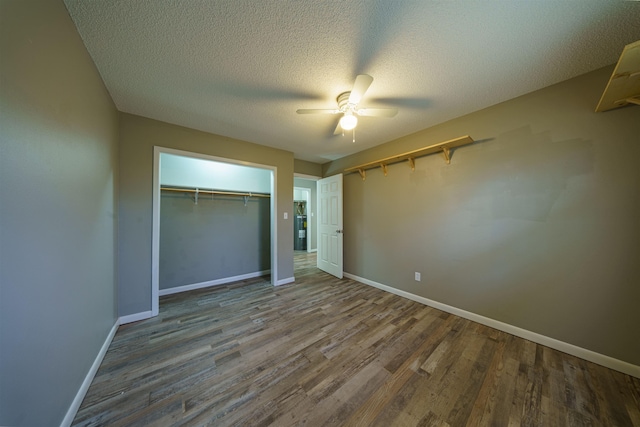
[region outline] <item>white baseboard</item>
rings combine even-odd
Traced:
[[[638,378],[640,378],[640,366],[639,366],[568,343],[515,326],[471,312],[467,311],[404,291],[345,272],[344,277],[354,280],[420,303],[458,316],[493,328],[557,350],[603,366]]]
[[[224,278],[193,284],[164,289],[159,290],[159,295],[162,296],[209,287],[225,284],[247,279],[264,276],[270,274],[270,270],[263,270],[265,271],[260,271],[241,275]]]
[[[124,324],[131,323],[151,318],[153,315],[152,311],[146,311],[144,312],[136,313],[129,315],[121,316],[119,319],[119,324]]]
[[[63,427],[69,427],[72,423],[83,400],[96,374],[120,324],[119,319],[117,319],[105,340],[101,348],[78,391],[67,412],[60,426]]]
[[[311,249],[307,251],[310,253],[318,252],[317,251],[317,247],[316,249]]]
[[[275,286],[278,286],[287,284],[295,282],[295,278],[294,277],[291,277],[287,278],[278,280],[275,284]]]

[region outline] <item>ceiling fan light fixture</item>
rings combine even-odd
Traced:
[[[362,74],[357,76],[351,91],[342,92],[336,99],[338,105],[338,109],[299,109],[295,111],[299,114],[342,114],[335,128],[334,135],[344,135],[345,131],[353,130],[354,143],[355,141],[355,128],[358,123],[358,116],[383,117],[394,117],[397,113],[397,109],[393,108],[358,108],[358,104],[374,79],[370,75]]]
[[[340,126],[341,126],[343,130],[351,130],[355,128],[358,122],[357,117],[351,112],[349,111],[348,110],[340,120]]]

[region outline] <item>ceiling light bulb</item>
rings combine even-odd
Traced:
[[[355,128],[357,124],[357,117],[353,115],[350,111],[349,111],[344,114],[344,115],[340,120],[340,126],[341,126],[343,130],[351,130]]]

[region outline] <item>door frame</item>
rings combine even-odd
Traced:
[[[273,166],[214,156],[205,154],[174,149],[154,145],[152,204],[152,248],[151,277],[152,283],[151,290],[152,316],[157,316],[159,312],[159,264],[160,242],[160,201],[161,197],[160,182],[160,160],[161,154],[171,154],[186,157],[245,166],[267,170],[271,171],[270,226],[271,237],[270,241],[271,249],[271,285],[276,286],[278,278],[277,269],[278,264],[277,239],[277,167]]]
[[[315,206],[316,211],[314,217],[317,222],[317,206],[313,205],[318,200],[312,201],[311,193],[312,195],[311,189],[304,187],[295,187],[294,183],[294,189],[309,190],[308,199],[308,212],[307,216],[308,223],[308,227],[307,238],[309,243],[311,234],[309,230],[312,229],[310,216],[311,214],[312,206]],[[294,178],[299,178],[310,181],[314,181],[315,189],[317,196],[317,183],[322,177],[311,175],[296,173],[294,173]],[[307,253],[313,252],[317,252],[317,234],[316,237],[316,249],[310,250],[311,245],[312,244],[308,243],[307,248]]]

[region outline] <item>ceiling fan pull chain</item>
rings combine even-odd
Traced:
[[[355,127],[353,130],[353,138],[352,143],[355,143]]]

